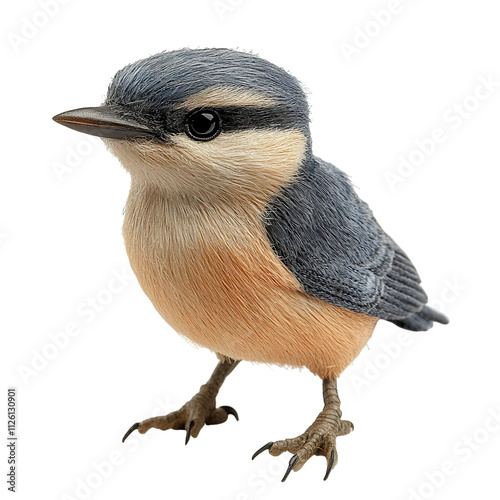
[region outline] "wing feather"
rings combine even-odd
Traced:
[[[414,318],[425,306],[428,298],[420,285],[418,273],[407,256],[389,236],[379,226],[367,204],[358,197],[347,176],[337,168],[317,158],[313,158],[302,166],[297,178],[271,202],[265,217],[266,230],[273,250],[296,277],[306,293],[335,305],[395,322],[401,326],[405,319],[412,317],[412,324],[416,327],[430,321],[424,317]]]

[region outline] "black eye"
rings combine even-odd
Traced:
[[[193,139],[201,141],[207,141],[216,137],[221,132],[221,125],[220,118],[216,111],[212,110],[197,110],[188,115],[186,131],[188,135]]]

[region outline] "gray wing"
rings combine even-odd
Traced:
[[[426,306],[427,297],[421,286],[418,274],[408,257],[380,227],[366,203],[359,199],[346,175],[334,166],[316,158],[312,159],[303,165],[297,179],[283,190],[269,205],[265,218],[266,231],[272,247],[281,260],[295,276],[306,293],[337,306],[391,321],[401,327],[413,330],[426,330],[432,326],[432,321],[446,322],[446,317]]]

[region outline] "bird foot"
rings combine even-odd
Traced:
[[[338,458],[336,450],[336,437],[350,433],[354,428],[353,424],[348,421],[340,419],[340,411],[336,408],[330,408],[326,407],[318,416],[312,425],[302,434],[295,438],[272,442],[268,443],[261,448],[253,455],[252,460],[263,451],[268,450],[271,455],[277,456],[287,451],[294,454],[291,458],[286,472],[281,482],[285,481],[292,470],[297,471],[301,469],[306,462],[310,458],[314,455],[322,455],[326,457],[327,461],[327,468],[324,480],[326,480],[334,466],[337,464]]]
[[[132,425],[123,438],[122,443],[135,430],[142,434],[146,433],[149,429],[154,428],[162,430],[173,429],[180,430],[184,429],[186,433],[185,445],[191,437],[196,438],[204,425],[213,425],[222,423],[227,420],[229,415],[233,415],[239,421],[239,417],[235,409],[229,406],[223,406],[216,408],[215,401],[215,396],[219,390],[209,383],[202,386],[196,395],[179,409],[164,416],[153,417]]]

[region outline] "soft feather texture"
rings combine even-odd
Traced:
[[[124,141],[107,141],[109,148],[132,174],[132,185],[127,203],[123,230],[129,259],[141,286],[163,318],[179,333],[192,341],[221,355],[237,359],[306,368],[323,378],[337,377],[351,363],[371,336],[377,319],[328,304],[305,293],[295,278],[272,251],[263,226],[262,216],[268,200],[295,175],[304,155],[306,139],[297,132],[275,132],[271,134],[263,132],[237,132],[227,139],[226,147],[211,145],[218,150],[217,161],[206,164],[207,145],[178,137],[175,147],[166,148],[154,143],[131,143]],[[264,157],[253,149],[270,144]],[[240,172],[230,177],[231,167]],[[250,172],[259,172],[259,176],[249,176]]]
[[[251,89],[246,89],[225,84],[226,85],[218,85],[210,87],[186,98],[176,105],[177,109],[187,108],[188,110],[203,107],[218,107],[225,106],[229,103],[233,106],[254,106],[267,107],[276,105],[276,101],[270,97]]]
[[[432,321],[446,322],[447,318],[426,306],[427,297],[420,284],[420,279],[413,265],[407,256],[400,248],[379,226],[367,204],[359,199],[345,173],[320,159],[310,156],[302,165],[299,173],[292,184],[284,188],[268,207],[266,217],[266,229],[273,248],[287,267],[292,271],[307,293],[333,304],[394,322],[400,327],[416,330],[426,330],[432,326]]]
[[[155,130],[160,141],[106,141],[110,149],[133,176],[123,227],[128,256],[141,286],[163,318],[183,336],[218,353],[220,357],[306,367],[321,377],[335,378],[353,361],[370,337],[379,317],[391,321],[404,328],[419,330],[428,329],[434,321],[446,322],[446,317],[424,305],[427,300],[416,271],[406,255],[379,227],[367,205],[357,197],[347,176],[333,166],[313,156],[308,121],[308,104],[298,81],[282,69],[254,55],[223,49],[165,52],[132,64],[119,71],[110,85],[106,103]],[[209,142],[194,141],[184,133],[183,125],[190,109],[206,106],[217,107],[223,117],[221,134]]]
[[[105,104],[119,106],[137,119],[147,116],[149,121],[160,121],[173,110],[185,105],[192,107],[194,98],[199,104],[204,95],[208,94],[206,106],[212,106],[214,101],[238,104],[247,101],[249,96],[267,105],[271,102],[279,105],[286,106],[293,115],[292,124],[301,131],[309,139],[309,109],[305,95],[297,79],[279,67],[252,54],[225,49],[199,49],[163,52],[131,64],[116,73],[109,87]]]

